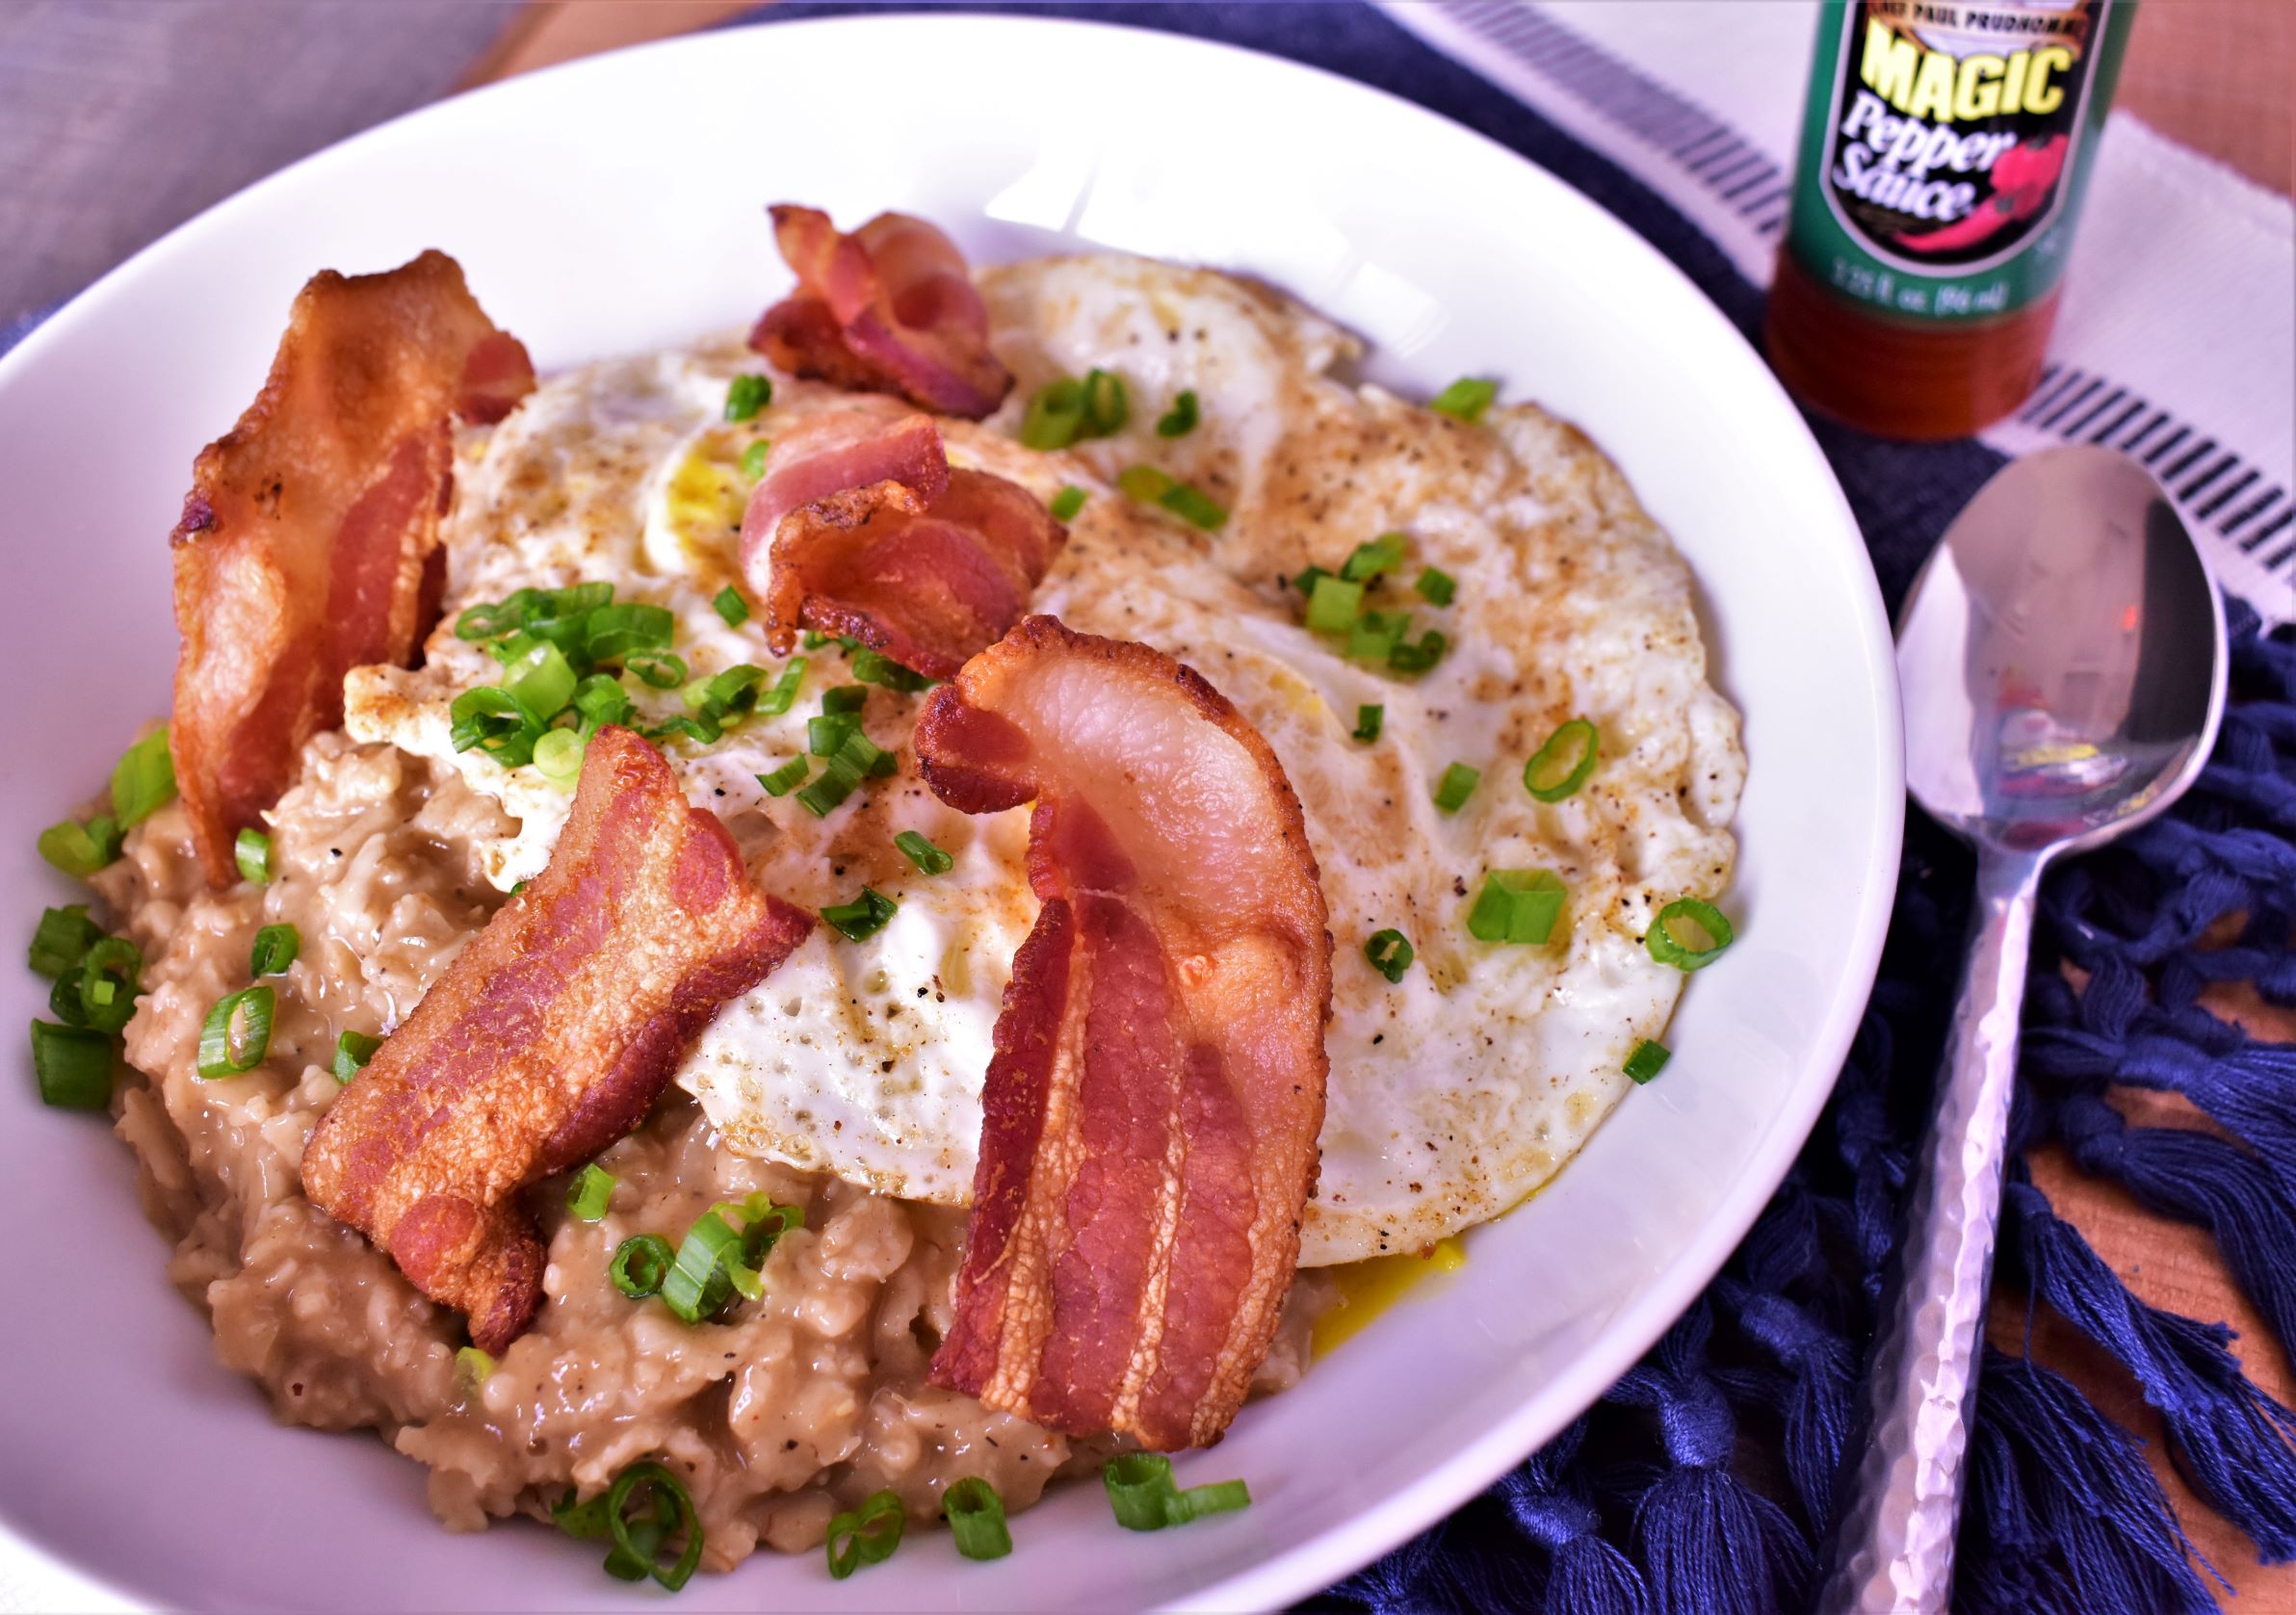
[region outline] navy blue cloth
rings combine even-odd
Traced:
[[[1820,1572],[1914,1150],[1926,1118],[1954,981],[1938,965],[1959,953],[1972,869],[1966,849],[1914,814],[1881,977],[1833,1100],[1779,1192],[1711,1288],[1647,1357],[1562,1435],[1445,1523],[1309,1603],[1309,1608],[1378,1612],[1540,1610],[1552,1615],[1761,1615],[1807,1606]],[[2117,1179],[2156,1213],[2204,1226],[2285,1347],[2296,1338],[2296,1050],[2257,1045],[2197,1004],[2209,981],[2250,980],[2269,1003],[2296,1004],[2296,639],[2261,637],[2253,614],[2234,602],[2234,702],[2209,770],[2175,812],[2119,846],[2053,873],[2036,936],[2016,1131],[2020,1149],[2058,1139],[2084,1170]],[[2135,1436],[2104,1417],[2068,1381],[2024,1357],[1989,1349],[1970,1451],[1954,1605],[1968,1611],[2152,1612],[2209,1609],[2226,1582],[2186,1542]],[[2122,1363],[2163,1421],[2172,1459],[2197,1495],[2245,1531],[2271,1563],[2296,1554],[2296,1418],[2244,1378],[2222,1327],[2145,1307],[2050,1208],[2019,1162],[2008,1190],[1999,1274]],[[1529,157],[1605,206],[1679,265],[1751,341],[1758,341],[1761,298],[1703,234],[1635,178],[1364,4],[980,6],[953,8],[1080,16],[1212,38],[1332,70],[1417,101]],[[2001,461],[1982,444],[1896,445],[1815,418],[1810,423],[1850,499],[1892,610],[1944,526]],[[2106,1097],[2117,1082],[2184,1094],[2223,1127],[2224,1135],[2129,1126]],[[754,14],[770,19],[886,9],[788,4]],[[2076,996],[2060,967],[2070,962],[2091,978]]]

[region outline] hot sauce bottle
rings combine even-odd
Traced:
[[[2013,411],[2038,384],[2074,232],[2134,13],[2133,0],[1831,0],[1822,7],[1788,226],[1768,305],[1765,342],[1776,373],[1810,406],[1871,432],[1905,440],[1967,435]]]

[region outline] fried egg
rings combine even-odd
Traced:
[[[1659,1036],[1683,982],[1641,940],[1655,911],[1679,896],[1720,897],[1735,853],[1728,826],[1744,774],[1735,714],[1709,685],[1686,567],[1611,464],[1578,431],[1527,404],[1494,409],[1472,426],[1332,377],[1353,340],[1273,291],[1214,273],[1104,255],[1028,262],[981,274],[999,353],[1019,378],[1010,403],[987,423],[943,422],[951,460],[1010,478],[1048,501],[1070,485],[1087,496],[1033,605],[1082,631],[1143,640],[1194,666],[1269,740],[1302,802],[1332,921],[1335,979],[1320,1180],[1303,1230],[1303,1265],[1420,1249],[1512,1207],[1554,1174],[1631,1085],[1621,1067],[1637,1041]],[[969,1199],[994,1022],[1014,952],[1036,913],[1026,876],[1027,810],[976,819],[945,809],[918,778],[906,741],[921,697],[871,688],[863,723],[901,767],[820,820],[756,779],[802,752],[822,690],[851,681],[842,651],[815,649],[791,712],[748,720],[713,745],[665,742],[691,798],[725,819],[765,889],[815,909],[875,887],[900,905],[883,930],[855,942],[827,926],[711,1026],[679,1074],[731,1149],[837,1175],[899,1196],[956,1205]],[[727,383],[764,364],[730,338],[692,351],[604,362],[551,378],[499,428],[467,435],[450,542],[449,612],[419,670],[359,669],[346,690],[352,734],[448,761],[519,822],[484,858],[505,889],[545,864],[571,796],[536,772],[451,748],[448,709],[458,692],[498,676],[490,655],[453,635],[457,611],[526,587],[600,581],[675,613],[678,650],[697,677],[744,662],[778,670],[755,623],[730,628],[710,602],[735,577],[744,449],[843,395],[776,376],[773,404],[749,424],[721,420]],[[1402,677],[1307,629],[1293,577],[1390,532],[1405,535],[1407,561],[1379,600],[1449,645],[1431,672]],[[1017,422],[1034,387],[1097,367],[1126,378],[1132,418],[1117,434],[1052,454],[1020,447]],[[1543,947],[1475,942],[1465,916],[1489,871],[1549,869],[1568,887],[1566,917]],[[1549,805],[1524,788],[1524,761],[1573,717],[1598,726],[1602,761],[1583,790]],[[1211,533],[1116,490],[1124,469],[1160,466],[1228,509]],[[1365,958],[1365,942],[1385,928],[1402,931],[1417,957],[1394,983]],[[953,868],[928,876],[892,840],[912,828],[952,855]],[[1457,812],[1438,807],[1435,785],[1454,763],[1481,771]],[[1198,426],[1169,438],[1154,429],[1185,390],[1196,394]],[[1437,608],[1408,586],[1429,565],[1456,580],[1452,600]],[[635,691],[651,721],[680,710],[674,692]],[[1363,707],[1384,709],[1376,742],[1354,738]]]

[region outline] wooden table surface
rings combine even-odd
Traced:
[[[750,9],[746,0],[401,0],[383,8],[349,0],[308,0],[294,9],[227,0],[15,0],[0,11],[0,235],[13,248],[0,270],[0,326],[54,304],[166,228],[295,157],[445,92],[611,48],[708,26]],[[2288,0],[2144,0],[2117,104],[2283,195],[2296,184],[2296,4]],[[2055,1203],[2147,1302],[2238,1329],[2237,1349],[2252,1376],[2284,1401],[2292,1399],[2289,1364],[2231,1284],[2205,1233],[2148,1216],[2123,1190],[2083,1178],[2056,1152],[2035,1160],[2035,1176]],[[2243,1611],[2296,1611],[2296,1567],[2259,1568],[2252,1545],[2191,1497],[2163,1456],[2161,1424],[2119,1368],[2061,1325],[2041,1328],[2033,1349],[2143,1438],[2195,1544],[2237,1587]],[[2242,991],[2218,995],[2214,1007],[2266,1038],[2296,1041],[2296,1019]],[[209,108],[262,104],[263,118],[217,116],[181,140],[188,85]],[[2019,1302],[1996,1308],[1993,1336],[2007,1350],[2023,1346],[2025,1312]],[[2200,1124],[2170,1101],[2130,1095],[2143,1119]]]

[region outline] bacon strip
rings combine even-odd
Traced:
[[[525,348],[486,320],[452,258],[433,250],[388,274],[355,277],[322,272],[299,295],[265,387],[230,432],[201,452],[172,542],[176,618],[182,638],[170,735],[175,770],[206,877],[219,889],[236,880],[232,840],[278,797],[305,740],[342,722],[344,673],[361,664],[407,664],[434,619],[445,575],[437,531],[451,492],[454,420],[498,421],[535,383]]]
[[[849,235],[839,232],[821,210],[785,204],[770,208],[780,251],[799,281],[796,294],[765,311],[751,334],[750,346],[792,374],[819,378],[851,390],[895,392],[923,407],[977,419],[993,412],[1009,389],[1013,378],[988,349],[988,315],[960,252],[939,229],[922,220],[896,213],[882,213]]]
[[[1034,800],[1029,859],[1042,911],[1015,959],[983,1087],[984,1127],[953,1326],[932,1362],[931,1380],[1069,1434],[1123,1433],[1160,1450],[1211,1444],[1225,1430],[1266,1351],[1295,1270],[1300,1221],[1315,1179],[1327,1067],[1322,1036],[1332,987],[1326,912],[1299,805],[1273,752],[1237,710],[1191,670],[1145,645],[1083,637],[1041,615],[1028,620],[929,698],[915,737],[926,778],[946,802],[971,813],[997,812]]]
[[[316,1128],[301,1161],[304,1190],[314,1205],[377,1239],[422,1292],[468,1315],[473,1343],[495,1352],[525,1330],[540,1301],[544,1250],[515,1197],[521,1187],[587,1159],[641,1122],[692,1041],[724,1003],[761,981],[809,932],[812,917],[755,888],[726,829],[709,811],[691,807],[660,751],[625,728],[604,727],[589,742],[575,803],[547,867],[471,941]]]
[[[877,410],[835,412],[803,420],[775,443],[773,470],[753,492],[743,525],[742,560],[748,587],[765,603],[768,640],[779,655],[794,649],[800,627],[852,638],[932,678],[952,677],[966,659],[998,640],[1025,612],[1031,594],[1064,543],[1067,531],[1024,487],[985,472],[950,468],[938,430],[926,415]]]

